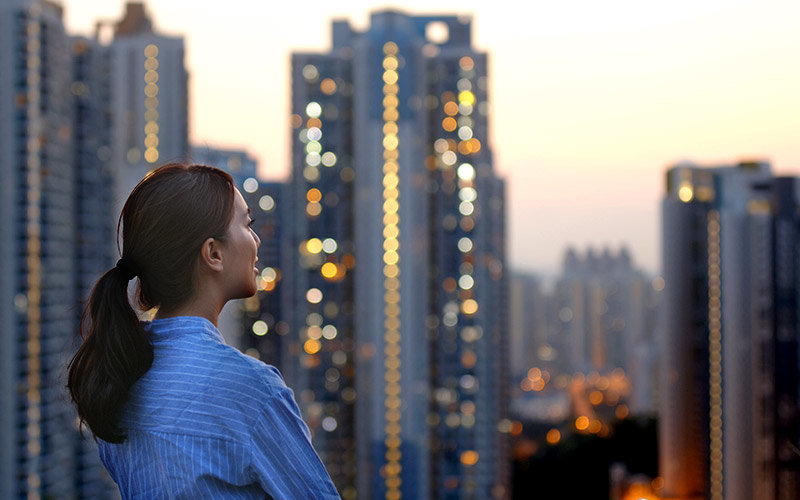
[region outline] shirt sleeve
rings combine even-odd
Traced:
[[[251,440],[251,471],[262,488],[275,500],[341,499],[322,462],[312,446],[308,428],[302,419],[292,393],[288,388],[282,388],[266,401],[253,430]]]

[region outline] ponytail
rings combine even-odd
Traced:
[[[127,437],[121,425],[122,412],[134,383],[148,371],[153,361],[153,347],[128,298],[128,281],[138,275],[137,304],[142,311],[157,307],[161,311],[174,311],[188,301],[196,291],[195,266],[203,242],[209,237],[221,238],[226,234],[233,216],[235,193],[234,182],[230,175],[213,167],[198,165],[168,164],[150,173],[133,189],[122,210],[117,228],[118,237],[122,227],[123,258],[99,279],[92,291],[81,321],[82,344],[69,364],[67,387],[82,422],[88,425],[95,437],[111,443],[122,443]]]
[[[68,382],[67,386],[78,411],[81,422],[87,424],[94,436],[111,443],[122,443],[127,437],[119,421],[131,387],[151,366],[153,359],[153,348],[128,299],[128,281],[136,271],[131,271],[131,265],[123,261],[105,273],[94,286],[81,321],[82,344],[69,364]]]

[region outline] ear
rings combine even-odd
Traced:
[[[200,256],[201,265],[212,271],[219,272],[223,270],[223,259],[221,242],[213,238],[207,238],[201,247]]]

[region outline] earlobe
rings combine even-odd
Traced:
[[[223,267],[223,259],[221,246],[219,241],[213,238],[208,238],[203,244],[201,248],[201,260],[206,267],[213,271],[222,271]]]

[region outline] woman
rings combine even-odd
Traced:
[[[340,498],[310,442],[308,429],[301,419],[297,405],[277,370],[226,345],[216,326],[219,313],[228,300],[251,296],[256,292],[258,235],[252,230],[248,207],[228,174],[213,167],[170,165],[155,170],[135,187],[120,214],[123,240],[122,259],[100,278],[92,291],[82,327],[85,339],[69,366],[68,387],[82,422],[88,425],[98,442],[101,459],[125,498],[221,498],[336,499]],[[137,300],[141,310],[158,309],[152,322],[140,322],[127,297],[128,281],[138,277]]]

